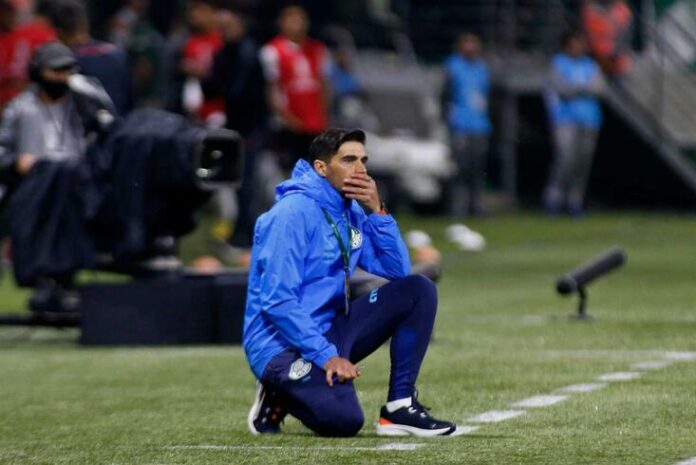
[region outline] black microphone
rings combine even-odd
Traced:
[[[626,260],[626,255],[622,249],[614,247],[596,258],[586,263],[557,279],[556,290],[561,294],[568,294],[583,288],[595,279],[624,264]]]

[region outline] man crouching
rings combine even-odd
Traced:
[[[280,432],[280,424],[288,412],[321,436],[354,436],[362,428],[364,419],[353,382],[361,373],[357,363],[372,353],[390,338],[391,370],[387,402],[381,409],[376,432],[381,435],[409,435],[426,436],[451,435],[456,429],[456,424],[435,419],[417,400],[415,385],[433,328],[437,304],[436,288],[431,281],[420,275],[408,275],[410,268],[408,253],[395,220],[383,207],[374,181],[367,173],[364,131],[358,130],[330,129],[314,139],[310,146],[308,160],[297,161],[291,178],[277,186],[277,203],[256,223],[250,270],[243,341],[250,367],[259,381],[254,402],[248,417],[249,430],[255,434]],[[348,280],[356,266],[393,281],[351,302]]]

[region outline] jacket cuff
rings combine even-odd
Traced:
[[[311,361],[321,369],[323,369],[325,364],[330,358],[338,356],[337,348],[331,343],[327,349],[323,351],[316,357]]]
[[[368,220],[369,221],[376,226],[381,226],[390,224],[396,222],[392,215],[388,212],[384,213],[373,212],[367,216]]]

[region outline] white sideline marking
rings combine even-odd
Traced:
[[[605,383],[582,383],[580,384],[571,385],[558,389],[558,391],[573,393],[584,393],[591,392],[605,388],[608,385]]]
[[[672,361],[668,360],[658,360],[654,361],[650,361],[638,362],[631,365],[631,369],[636,370],[655,370],[662,369],[670,365],[671,365]]]
[[[674,464],[675,465],[696,465],[696,457],[692,457],[692,458],[681,461]]]
[[[566,395],[542,395],[538,396],[534,396],[512,404],[513,407],[535,408],[548,406],[556,404],[566,400],[570,397]]]
[[[400,451],[408,451],[417,449],[424,444],[410,443],[388,443],[372,448],[365,448],[371,450],[386,450],[393,451],[391,450]]]
[[[526,413],[526,411],[522,410],[506,410],[504,411],[489,411],[476,416],[469,419],[468,421],[477,422],[489,423],[493,423],[498,422],[517,417]]]
[[[696,361],[696,352],[665,352],[663,357],[669,360],[684,361]]]
[[[456,429],[453,433],[448,436],[442,436],[445,437],[459,436],[470,433],[479,429],[481,427],[477,426],[461,425],[457,425]]]
[[[596,380],[609,382],[618,381],[628,381],[636,379],[641,376],[641,372],[616,372],[604,374],[596,378],[598,379]]]
[[[266,446],[260,445],[256,446],[252,445],[211,445],[207,444],[197,445],[177,445],[168,447],[168,449],[199,450],[313,450],[342,451],[412,451],[426,445],[422,443],[388,443],[373,447],[357,446],[312,446],[308,447],[294,446]]]
[[[547,355],[552,356],[556,356],[582,358],[597,358],[618,357],[622,358],[639,357],[661,357],[666,359],[692,361],[696,360],[696,352],[653,350],[637,350],[633,351],[627,350],[547,350],[542,352]]]

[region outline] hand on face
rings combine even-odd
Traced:
[[[355,200],[373,212],[378,212],[382,206],[375,181],[367,173],[367,157],[363,143],[356,141],[349,141],[342,144],[335,155],[333,155],[330,161],[314,160],[315,168],[319,174],[327,179],[331,185],[347,199]]]
[[[365,172],[354,172],[349,177],[344,179],[343,184],[343,192],[346,198],[353,199],[357,201],[375,213],[380,210],[381,204],[379,195],[375,181]]]

